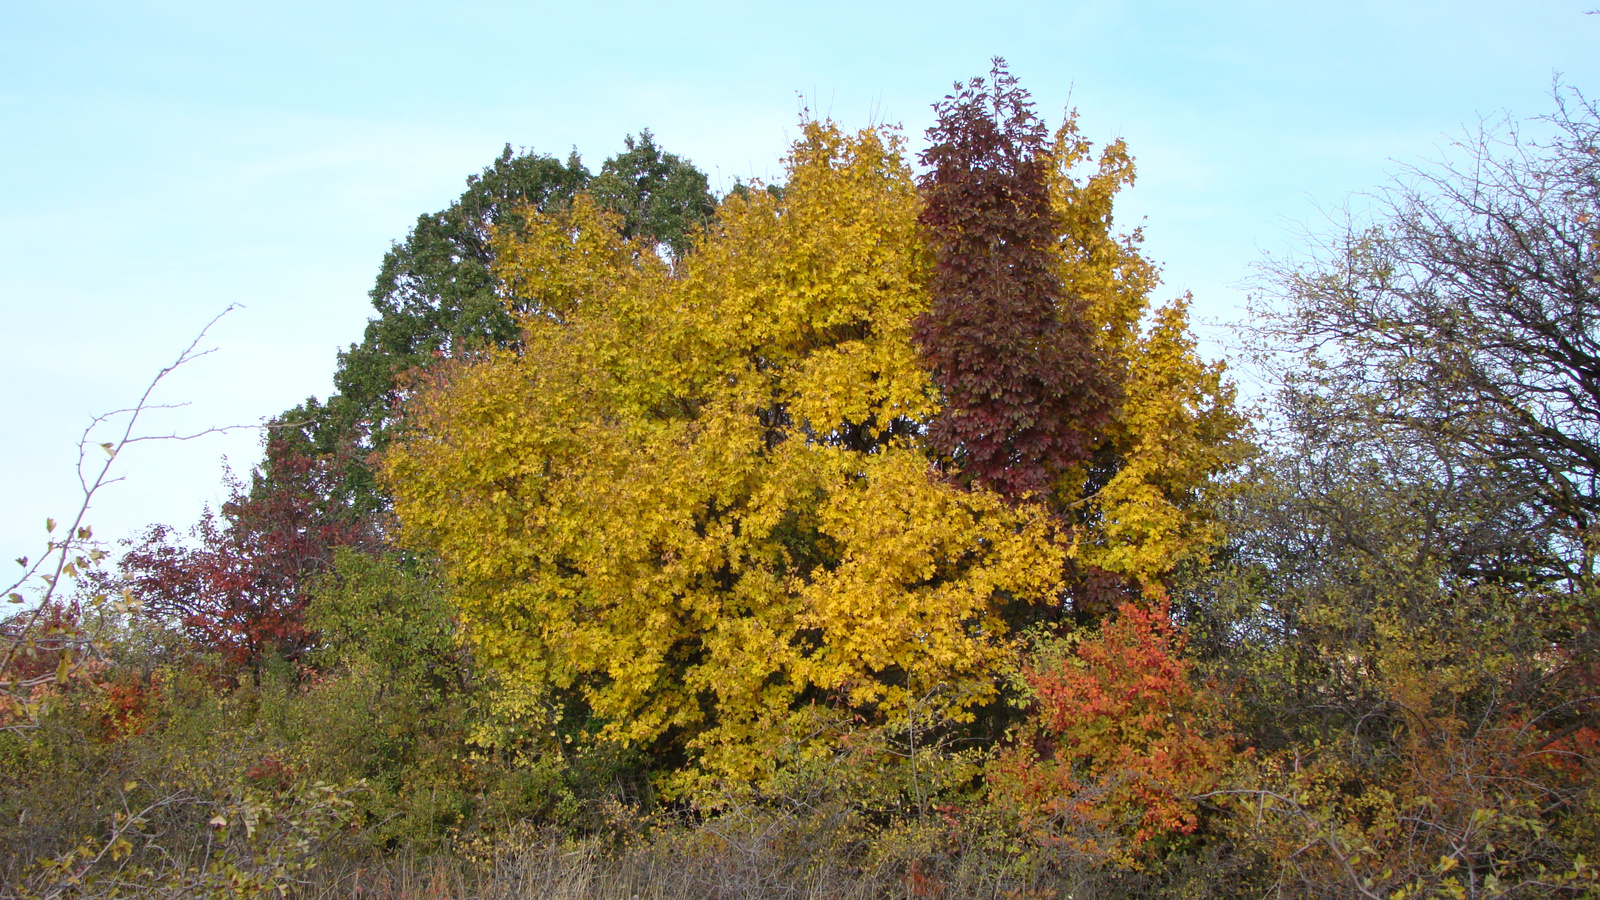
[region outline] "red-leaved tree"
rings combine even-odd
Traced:
[[[149,614],[169,619],[199,646],[219,653],[228,663],[252,667],[273,656],[298,660],[314,638],[303,621],[309,580],[330,566],[335,547],[371,545],[375,540],[373,523],[330,501],[344,472],[340,456],[315,453],[294,435],[274,431],[267,441],[264,461],[252,475],[249,487],[230,478],[231,498],[222,506],[220,518],[208,510],[191,532],[192,541],[184,541],[174,529],[156,524],[120,560],[122,578]]]
[[[914,323],[914,338],[947,405],[930,427],[929,438],[936,451],[957,466],[964,480],[1016,499],[1048,491],[1059,474],[1090,457],[1095,436],[1106,425],[1119,392],[1094,339],[1082,299],[1066,295],[1055,268],[1054,248],[1060,235],[1049,192],[1050,157],[1045,126],[1034,116],[1030,99],[998,58],[989,80],[975,79],[937,106],[939,120],[929,131],[931,145],[921,156],[930,170],[921,183],[926,205],[922,217],[934,250],[930,309]]]

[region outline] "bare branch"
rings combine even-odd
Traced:
[[[82,498],[70,522],[58,532],[58,522],[47,522],[49,534],[44,551],[35,558],[22,560],[22,573],[5,591],[9,602],[27,602],[22,592],[29,585],[41,585],[34,592],[33,607],[0,621],[0,729],[28,728],[37,721],[38,705],[29,695],[37,688],[71,676],[89,660],[100,656],[106,597],[97,595],[88,600],[89,609],[60,603],[66,581],[81,578],[107,555],[84,520],[99,490],[124,478],[110,474],[113,466],[128,445],[154,440],[189,440],[252,426],[218,426],[187,434],[139,434],[136,426],[148,411],[175,408],[186,404],[157,404],[150,399],[166,377],[184,365],[215,352],[215,348],[197,349],[213,326],[239,305],[231,305],[210,320],[173,361],[158,371],[132,406],[94,416],[79,439],[77,470]],[[25,653],[36,657],[40,654],[53,654],[58,663],[53,669],[27,674],[18,669]],[[116,440],[97,442],[92,439],[93,430],[120,417],[127,418]],[[46,614],[66,617],[48,631],[42,628]],[[104,455],[102,460],[92,459],[95,450]]]

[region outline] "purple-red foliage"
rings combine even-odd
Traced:
[[[1060,229],[1049,196],[1050,157],[1045,126],[1034,116],[1029,96],[997,58],[989,80],[974,79],[936,107],[940,119],[928,132],[932,145],[921,156],[930,170],[920,183],[926,201],[922,221],[927,228],[934,254],[930,309],[914,324],[914,337],[947,406],[931,426],[928,436],[935,451],[961,468],[964,479],[1015,499],[1048,491],[1060,472],[1090,457],[1095,434],[1106,425],[1118,394],[1117,385],[1102,361],[1081,299],[1066,296],[1053,264]]]
[[[123,580],[149,613],[174,620],[193,641],[235,665],[254,666],[273,655],[292,660],[299,658],[314,639],[303,622],[309,580],[330,565],[335,547],[366,546],[375,540],[371,523],[328,501],[344,475],[340,457],[313,453],[301,442],[277,433],[268,440],[264,462],[253,475],[248,491],[237,479],[230,479],[231,497],[222,507],[220,519],[208,510],[191,532],[192,542],[183,542],[173,529],[157,524],[121,558]]]

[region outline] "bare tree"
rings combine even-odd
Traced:
[[[1595,550],[1600,546],[1600,111],[1576,92],[1558,93],[1556,111],[1541,121],[1484,126],[1440,163],[1408,169],[1376,196],[1374,217],[1349,216],[1305,258],[1268,265],[1266,300],[1254,336],[1278,386],[1276,438],[1228,501],[1229,561],[1197,595],[1191,641],[1229,690],[1230,716],[1265,759],[1276,759],[1216,796],[1248,801],[1233,823],[1274,861],[1277,894],[1304,897],[1402,896],[1525,897],[1583,896],[1598,883],[1589,863],[1600,734]]]
[[[1376,223],[1346,222],[1341,234],[1322,243],[1310,261],[1270,263],[1266,275],[1276,310],[1265,316],[1258,336],[1296,371],[1285,373],[1287,407],[1336,436],[1342,424],[1382,434],[1493,478],[1503,497],[1512,491],[1536,517],[1552,552],[1553,576],[1592,586],[1600,537],[1600,112],[1579,93],[1557,89],[1557,112],[1533,123],[1554,136],[1529,140],[1515,124],[1484,128],[1456,146],[1455,161],[1408,170],[1377,198],[1381,215]]]

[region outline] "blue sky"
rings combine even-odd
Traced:
[[[685,4],[81,2],[0,3],[0,376],[1,554],[37,552],[44,518],[75,508],[75,442],[91,414],[122,406],[220,309],[241,303],[211,335],[217,352],[173,376],[157,399],[191,404],[152,422],[162,431],[258,421],[329,388],[337,349],[359,338],[380,257],[421,213],[444,207],[505,143],[561,155],[576,147],[594,168],[630,133],[650,127],[665,148],[691,158],[724,188],[736,177],[774,177],[803,105],[848,125],[903,122],[915,150],[935,100],[1003,54],[1053,125],[1070,102],[1091,139],[1127,138],[1141,174],[1119,209],[1121,222],[1146,226],[1148,254],[1164,266],[1167,296],[1191,290],[1217,341],[1240,315],[1251,265],[1265,252],[1291,252],[1301,232],[1405,164],[1433,157],[1482,117],[1548,112],[1552,78],[1600,97],[1600,15],[1585,16],[1600,0],[1499,2],[917,3]],[[240,433],[182,444],[146,444],[119,462],[126,480],[105,493],[91,517],[101,535],[120,538],[153,521],[185,525],[221,496],[222,456],[242,470],[257,458],[257,437]]]

